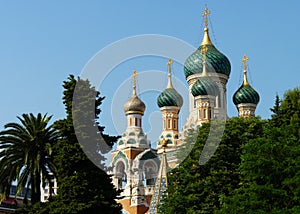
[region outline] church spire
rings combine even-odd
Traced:
[[[247,61],[250,59],[245,55],[247,54],[245,54],[242,60],[244,67],[244,76],[243,85],[245,86],[249,85],[249,83],[247,77]]]
[[[210,15],[210,11],[206,6],[203,13],[202,12],[202,17],[204,17],[206,29],[208,26],[208,16]]]
[[[133,74],[131,76],[133,79],[133,95],[136,96],[136,79],[138,75],[138,74],[135,68],[134,67]]]
[[[124,111],[126,115],[135,114],[145,115],[144,114],[144,112],[146,107],[144,103],[140,99],[137,95],[136,90],[136,79],[138,74],[135,68],[133,72],[134,73],[130,76],[133,78],[133,92],[132,96],[124,105]]]
[[[167,88],[173,88],[172,81],[172,66],[173,62],[172,59],[169,59],[167,64],[168,68],[168,83]]]
[[[154,189],[150,205],[150,214],[154,214],[158,213],[158,208],[157,208],[161,202],[161,200],[164,196],[166,194],[167,186],[168,186],[167,175],[168,164],[167,162],[166,151],[165,151],[168,144],[169,139],[163,139],[162,138],[161,143],[163,149],[161,161],[159,170],[154,188]]]
[[[206,6],[203,13],[202,12],[202,17],[204,17],[205,25],[204,31],[204,35],[201,45],[212,45],[212,43],[210,39],[208,31],[209,31],[208,28],[208,16],[209,16],[211,12],[210,11]]]

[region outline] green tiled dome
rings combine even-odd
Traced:
[[[245,85],[243,84],[235,93],[233,96],[233,101],[235,105],[237,105],[243,103],[249,103],[258,104],[260,98],[258,93],[249,85]]]
[[[225,55],[220,52],[211,44],[212,45],[204,45],[209,49],[208,50],[206,54],[207,68],[207,72],[214,72],[224,74],[228,76],[229,76],[231,71],[231,67],[230,63],[228,59]],[[199,51],[203,48],[204,44],[203,46],[202,44],[195,52],[186,59],[184,66],[184,71],[186,78],[192,74],[201,73],[203,69],[202,67],[203,65],[203,57],[201,52]]]
[[[181,95],[173,88],[167,88],[158,96],[157,101],[157,103],[160,108],[166,106],[174,106],[181,107],[183,104],[183,99]]]
[[[214,82],[207,76],[203,77],[200,77],[197,82],[193,85],[191,91],[194,97],[201,95],[210,95],[217,96],[218,94],[219,88],[218,90],[218,85]]]

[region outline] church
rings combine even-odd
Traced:
[[[172,83],[172,58],[167,61],[168,75],[168,83],[165,89],[157,98],[157,104],[161,112],[162,129],[155,148],[151,148],[151,142],[147,139],[147,135],[143,130],[143,117],[146,107],[144,103],[139,97],[136,91],[137,72],[135,69],[132,75],[133,79],[132,97],[124,104],[124,112],[127,118],[127,127],[121,138],[118,140],[116,148],[112,153],[111,163],[113,184],[118,189],[123,190],[118,201],[123,207],[123,213],[136,214],[151,213],[157,213],[157,206],[166,192],[168,183],[167,178],[167,169],[176,167],[177,162],[176,157],[176,150],[185,143],[185,139],[190,129],[197,129],[203,124],[215,119],[227,119],[227,105],[226,86],[230,76],[231,68],[231,64],[227,57],[216,48],[212,42],[209,35],[208,20],[210,12],[206,7],[203,14],[205,25],[203,39],[198,49],[187,58],[184,65],[184,73],[188,84],[189,96],[189,103],[183,103],[183,98],[174,87]],[[248,59],[245,54],[242,59],[244,80],[242,84],[234,94],[232,99],[237,108],[239,117],[254,117],[256,108],[259,101],[259,95],[250,85],[247,78],[247,63]],[[180,110],[183,105],[189,105],[189,116],[183,127],[178,127],[178,122]]]

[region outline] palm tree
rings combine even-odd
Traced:
[[[26,192],[31,188],[31,203],[34,204],[40,201],[41,189],[41,180],[43,185],[44,185],[46,179],[50,180],[49,172],[51,171],[55,175],[56,170],[52,156],[53,146],[57,139],[57,135],[56,131],[52,126],[48,124],[52,116],[47,116],[47,113],[43,116],[39,113],[36,118],[33,114],[23,114],[22,117],[17,117],[21,123],[9,123],[4,126],[5,130],[0,132],[0,188],[2,191],[2,197],[7,197],[9,194],[11,184],[14,180],[17,184],[18,193],[24,188],[26,188]],[[27,193],[25,195],[25,200],[27,197]]]

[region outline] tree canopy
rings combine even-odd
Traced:
[[[3,199],[9,195],[12,182],[16,181],[19,194],[25,187],[26,192],[31,188],[31,203],[34,204],[40,201],[41,193],[40,182],[44,183],[45,179],[49,179],[49,171],[56,173],[56,168],[53,159],[53,147],[57,140],[57,132],[49,123],[52,116],[47,116],[46,113],[43,117],[40,113],[35,116],[32,114],[23,114],[22,117],[18,117],[20,123],[9,123],[4,126],[5,130],[0,132],[0,187],[2,191],[2,195]],[[25,193],[25,202],[27,197]]]
[[[115,137],[104,134],[104,127],[99,125],[98,120],[100,112],[100,106],[104,98],[100,97],[100,93],[93,88],[87,80],[76,79],[71,74],[66,82],[64,81],[63,86],[64,90],[63,95],[63,101],[66,111],[66,118],[56,121],[54,125],[58,132],[59,139],[54,148],[55,153],[54,160],[57,168],[58,190],[58,194],[52,198],[46,203],[42,203],[27,210],[28,213],[48,213],[52,214],[57,213],[99,213],[99,209],[103,213],[121,213],[121,206],[114,201],[117,197],[118,193],[111,182],[110,176],[106,174],[104,164],[105,158],[103,154],[109,151],[109,150],[118,137]]]
[[[245,210],[249,213],[300,213],[300,142],[299,138],[300,128],[299,118],[300,104],[300,90],[297,88],[287,92],[282,100],[276,97],[275,106],[271,109],[274,114],[264,130],[263,136],[255,138],[243,147],[242,161],[239,168],[241,176],[241,182],[238,188],[232,192],[231,196],[224,199],[224,203],[220,212],[225,213],[232,212],[239,213]]]
[[[199,130],[196,142],[186,142],[194,145],[192,151],[181,165],[170,173],[169,178],[168,195],[160,208],[160,213],[300,213],[300,144],[299,140],[300,126],[299,118],[300,108],[300,92],[297,88],[287,92],[281,101],[277,95],[274,107],[270,109],[273,113],[271,120],[263,120],[256,118],[231,118],[226,123],[226,128],[220,144],[211,159],[205,165],[199,165],[198,162],[209,132],[210,124],[204,124]]]

